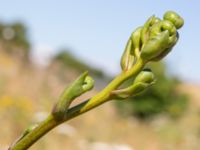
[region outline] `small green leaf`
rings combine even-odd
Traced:
[[[61,95],[59,100],[53,109],[52,114],[58,119],[63,119],[66,115],[69,107],[71,103],[75,98],[92,89],[94,85],[94,81],[89,75],[88,77],[88,72],[85,72],[80,76],[68,87],[67,87]]]

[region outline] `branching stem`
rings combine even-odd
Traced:
[[[122,56],[121,60],[121,64],[122,72],[105,88],[90,99],[69,109],[70,104],[77,97],[88,91],[93,87],[94,83],[92,78],[88,76],[87,72],[83,73],[70,87],[66,89],[58,102],[49,116],[35,128],[27,131],[20,137],[18,141],[13,144],[8,150],[26,150],[37,141],[44,135],[52,129],[62,123],[78,116],[112,99],[113,99],[113,92],[114,90],[114,97],[120,97],[122,98],[131,96],[146,89],[148,87],[154,83],[154,77],[151,73],[142,71],[146,63],[150,61],[158,61],[165,57],[171,50],[176,43],[179,37],[177,30],[183,26],[184,21],[177,13],[172,11],[169,11],[164,14],[163,21],[154,16],[150,17],[144,25],[133,32],[130,38],[127,46]],[[129,87],[122,90],[120,88],[118,91],[119,86],[131,77],[137,77],[134,81],[133,85],[129,85]]]
[[[90,99],[69,109],[66,116],[63,120],[56,120],[54,116],[51,114],[33,130],[22,138],[22,139],[13,145],[9,150],[26,150],[44,135],[55,127],[63,123],[64,122],[76,117],[100,105],[107,101],[109,101],[110,95],[111,92],[119,87],[124,81],[129,79],[129,78],[134,76],[136,75],[143,69],[144,65],[143,61],[139,59],[133,68],[126,72],[122,71],[122,73],[117,76],[109,85],[100,92]]]

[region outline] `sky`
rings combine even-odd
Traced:
[[[120,70],[119,62],[128,38],[134,29],[144,24],[145,21],[153,14],[162,18],[163,14],[168,10],[173,10],[180,14],[185,19],[185,26],[179,31],[180,35],[179,41],[172,51],[164,60],[166,62],[171,74],[175,75],[188,82],[200,83],[200,48],[198,45],[200,42],[200,1],[196,0],[167,0],[169,1],[157,0],[152,1],[146,0],[135,1],[133,0],[92,0],[75,0],[71,1],[67,0],[24,0],[14,1],[8,0],[4,1],[0,0],[0,21],[10,23],[8,22],[20,21],[24,22],[28,28],[28,35],[31,41],[33,57],[36,62],[47,64],[49,57],[57,53],[62,49],[68,49],[79,58],[86,61],[89,65],[96,66],[104,70],[109,74],[117,74]]]

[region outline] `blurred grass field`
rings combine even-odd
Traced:
[[[119,115],[113,102],[106,103],[98,108],[89,112],[62,125],[52,131],[32,147],[29,149],[34,150],[55,150],[59,149],[80,150],[99,150],[103,149],[120,150],[175,150],[198,150],[200,145],[200,92],[200,86],[185,83],[176,88],[180,92],[184,92],[188,94],[190,98],[190,104],[188,109],[182,116],[177,119],[172,119],[164,115],[161,115],[153,119],[145,121],[141,121],[134,117],[123,117]],[[4,150],[12,141],[18,137],[27,126],[44,118],[50,110],[65,86],[71,81],[77,77],[79,74],[72,70],[67,70],[61,75],[65,76],[61,78],[58,75],[58,66],[54,65],[49,68],[38,68],[33,65],[24,65],[21,61],[1,52],[0,59],[0,122],[1,126],[0,131],[0,150]],[[90,97],[98,91],[93,89],[93,91],[77,100],[77,102]],[[125,101],[121,103],[126,103]]]

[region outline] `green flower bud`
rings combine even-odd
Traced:
[[[151,60],[152,61],[159,61],[163,59],[172,49],[173,48],[168,48],[166,49],[159,55]]]
[[[158,23],[153,25],[150,31],[150,37],[155,36],[166,30],[170,31],[169,32],[169,36],[176,35],[176,29],[174,25],[170,21],[164,20],[162,21],[161,21]]]
[[[169,33],[167,29],[166,31],[164,31],[157,35],[158,36],[151,37],[143,47],[141,51],[140,57],[145,61],[148,61],[153,59],[160,55],[162,53],[163,53],[166,48],[168,48],[169,44],[168,46],[169,40]]]
[[[124,89],[116,90],[112,92],[111,93],[111,98],[114,99],[125,99],[129,97],[134,96],[142,92],[154,83],[155,79],[154,74],[150,71],[152,70],[146,69],[139,73],[139,74],[135,79],[135,80],[132,85]]]
[[[111,93],[111,98],[114,99],[122,100],[130,97],[133,96],[137,95],[142,92],[149,87],[149,84],[147,84],[139,82],[140,83],[135,83],[128,87],[124,89],[116,90],[112,92]]]
[[[161,21],[161,19],[157,17],[156,17],[152,20],[151,25],[151,26]]]
[[[160,21],[160,22],[152,26],[150,33],[150,38],[154,36],[156,36],[162,32],[166,30],[170,31],[169,32],[169,41],[168,46],[169,48],[175,45],[177,41],[178,36],[177,33],[175,26],[169,21],[165,20],[164,21]]]
[[[149,37],[149,32],[150,28],[153,24],[155,21],[156,19],[157,21],[157,19],[154,15],[150,17],[146,22],[143,27],[141,32],[141,36],[142,44],[145,44]]]
[[[139,73],[137,77],[135,78],[132,89],[132,93],[134,93],[131,95],[135,95],[139,94],[144,91],[155,82],[155,77],[153,73],[152,73],[150,69],[144,69],[143,71]]]
[[[147,84],[152,84],[154,82],[155,78],[154,74],[152,73],[150,69],[144,69],[143,71],[139,73],[137,77],[135,78],[134,83],[139,83],[139,82]]]
[[[163,45],[163,50],[162,48],[158,48],[158,51],[160,51],[160,53],[158,53],[153,57],[151,57],[150,61],[158,61],[162,59],[164,57],[170,52],[172,48],[176,43],[178,39],[178,32],[176,30],[175,26],[171,22],[167,20],[162,20],[164,21],[161,21],[156,24],[154,24],[151,28],[150,35],[150,39],[151,39],[157,36],[163,32],[163,31],[167,31],[169,32],[168,43],[165,43],[165,45]],[[145,47],[144,45],[143,47]]]
[[[137,28],[131,35],[131,39],[133,44],[134,51],[134,53],[136,56],[138,54],[135,54],[136,52],[135,51],[139,51],[141,46],[141,35],[142,27]]]
[[[143,58],[144,56],[144,54],[150,57],[149,60],[153,61],[157,61],[162,59],[164,57],[170,52],[172,48],[176,43],[178,39],[178,33],[176,30],[176,26],[175,28],[174,24],[167,20],[163,20],[153,25],[151,28],[149,37],[149,42],[147,42],[147,44],[143,46],[144,51],[146,51],[146,52],[142,54],[141,54]],[[168,31],[169,35],[167,39],[164,41],[161,40],[163,38],[160,37],[166,37],[168,36],[161,35],[159,35],[165,31]],[[161,38],[160,40],[160,44],[161,44],[160,47],[158,43],[158,45],[155,44],[153,47],[153,43],[157,43],[155,42],[157,41],[150,41],[152,39],[157,39]],[[147,49],[151,49],[151,51],[149,50],[147,54],[147,50]],[[153,56],[153,50],[155,55]],[[164,45],[162,45],[162,41],[163,42]],[[151,57],[150,54],[151,54],[152,54]],[[144,59],[148,59],[148,58],[146,58]]]
[[[133,52],[133,46],[132,41],[133,40],[129,39],[126,46],[125,50],[121,58],[121,67],[123,71],[129,70],[133,65],[135,60],[135,58]]]
[[[163,16],[164,20],[167,20],[173,23],[176,28],[178,29],[182,27],[184,23],[184,21],[176,12],[172,11],[168,11],[164,14],[164,18]]]
[[[85,82],[82,87],[83,92],[86,92],[91,90],[94,86],[94,81],[92,77],[90,76],[86,76],[85,78]]]

